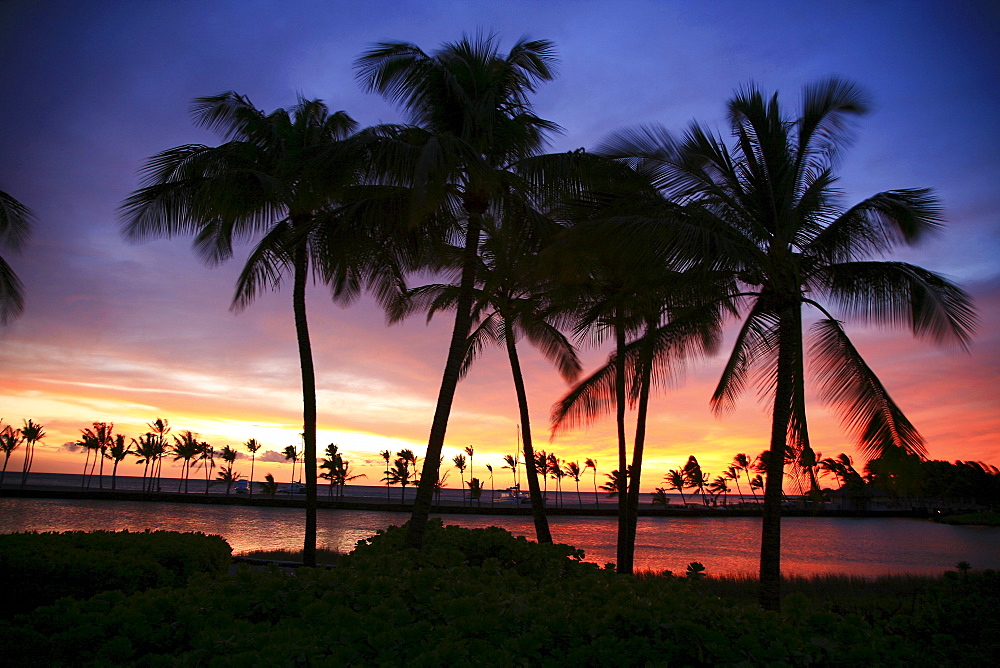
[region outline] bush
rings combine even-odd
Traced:
[[[0,535],[0,591],[4,592],[0,616],[7,617],[53,602],[62,597],[88,598],[100,592],[114,590],[130,593],[154,587],[181,586],[195,573],[222,574],[229,568],[231,548],[221,537],[194,533],[182,533],[161,531],[140,533],[96,531],[97,532],[27,533]]]
[[[149,590],[128,596],[116,592],[101,594],[87,601],[66,600],[0,626],[0,644],[12,665],[281,666],[401,665],[606,666],[678,665],[683,666],[739,665],[988,665],[996,642],[977,625],[984,606],[996,605],[996,575],[975,573],[941,580],[924,594],[909,601],[906,613],[884,618],[831,612],[822,601],[799,593],[789,596],[782,616],[710,594],[710,578],[629,578],[579,562],[579,552],[565,546],[539,546],[496,529],[468,530],[434,524],[423,553],[401,550],[402,530],[393,528],[363,543],[332,570],[298,568],[294,575],[242,568],[234,577],[197,576],[182,588]]]

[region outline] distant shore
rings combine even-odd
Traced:
[[[133,490],[77,489],[65,486],[28,484],[23,487],[11,486],[0,490],[0,498],[40,498],[197,504],[295,508],[305,508],[305,499],[303,494],[268,496],[259,492],[252,495],[220,492],[146,492]],[[762,515],[759,507],[722,506],[699,508],[688,506],[657,506],[645,504],[639,506],[639,516],[670,517],[753,517]],[[364,510],[386,512],[411,512],[413,502],[412,496],[401,501],[377,500],[371,497],[352,496],[348,487],[343,497],[329,497],[321,489],[317,504],[320,509]],[[527,516],[531,514],[530,506],[484,501],[480,504],[460,505],[454,502],[432,504],[431,512],[437,514],[462,514],[512,516]],[[873,511],[800,508],[784,508],[782,515],[790,517],[809,517],[927,518],[931,515],[925,510],[893,511]],[[571,503],[567,501],[558,507],[548,504],[545,511],[551,516],[616,516],[618,504],[612,499],[599,503]]]

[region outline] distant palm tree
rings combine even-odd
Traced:
[[[881,192],[847,208],[840,207],[833,168],[849,137],[849,122],[868,109],[866,96],[855,84],[833,78],[807,86],[798,117],[783,114],[777,94],[765,95],[752,84],[737,92],[728,103],[732,147],[710,130],[693,123],[682,139],[656,127],[627,131],[610,140],[606,151],[658,175],[663,196],[683,204],[688,223],[675,227],[673,240],[697,238],[698,247],[715,249],[706,263],[733,276],[739,287],[730,304],[745,316],[711,403],[717,412],[730,409],[755,376],[773,398],[769,462],[765,485],[760,564],[760,605],[767,609],[780,609],[780,520],[786,446],[799,452],[810,448],[805,409],[805,349],[803,342],[803,309],[808,306],[819,312],[811,352],[817,361],[823,398],[834,405],[866,454],[898,453],[923,455],[923,441],[848,338],[841,321],[822,302],[838,307],[850,318],[864,322],[909,327],[916,335],[966,346],[977,321],[969,295],[943,277],[912,264],[872,260],[900,246],[920,241],[942,225],[938,200],[925,188]]]
[[[464,488],[465,490],[464,472],[466,468],[466,457],[462,454],[458,454],[453,459],[454,466],[460,471],[460,484],[463,495],[463,506],[465,503],[465,497]]]
[[[469,467],[470,479],[473,475],[473,463],[474,447],[471,445],[467,445],[464,449],[465,454],[469,457]]]
[[[471,478],[468,484],[471,499],[475,500],[477,504],[477,507],[481,507],[482,486],[481,481],[477,478]]]
[[[133,451],[138,457],[135,464],[144,464],[142,489],[144,492],[152,490],[152,483],[153,477],[150,470],[155,471],[155,465],[162,452],[162,441],[155,433],[147,433],[138,439],[132,438]]]
[[[736,467],[731,465],[725,471],[724,475],[727,479],[736,482],[738,494],[740,498],[740,504],[744,501],[740,484],[740,472]]]
[[[387,500],[389,500],[390,496],[389,470],[390,462],[392,456],[390,450],[384,450],[379,453],[385,462],[385,477],[382,479],[386,481],[387,495]]]
[[[236,450],[227,445],[218,453],[225,464],[217,475],[217,479],[227,483],[226,495],[229,495],[233,483],[242,478],[240,474],[233,472],[233,468],[238,455]]]
[[[4,455],[4,462],[2,470],[0,473],[0,490],[2,488],[6,470],[10,457],[20,446],[23,440],[22,435],[20,430],[14,429],[9,425],[4,425],[0,420],[0,450]]]
[[[202,443],[198,441],[197,435],[189,430],[181,432],[180,436],[173,436],[174,443],[172,447],[173,461],[182,461],[181,477],[177,491],[180,492],[182,487],[186,494],[189,490],[188,484],[192,462],[205,453]]]
[[[301,452],[297,450],[294,444],[284,447],[283,454],[286,460],[292,460],[291,483],[295,484],[295,468]]]
[[[708,483],[708,475],[702,469],[696,457],[691,454],[683,469],[683,473],[687,482],[687,486],[698,489],[701,496],[703,505],[707,505],[705,491],[705,487]]]
[[[103,490],[103,466],[107,451],[113,442],[114,423],[94,422],[91,428],[81,429],[82,439],[79,444],[87,448],[89,457],[90,450],[94,450],[94,459],[91,465],[90,479],[92,479],[98,460],[100,460],[99,486]],[[90,484],[88,480],[87,484],[88,488]]]
[[[723,475],[719,475],[712,480],[708,487],[709,491],[715,496],[716,500],[720,494],[723,496],[723,505],[727,505],[728,493],[731,491],[727,484],[727,476]]]
[[[517,454],[509,454],[504,456],[504,460],[507,464],[501,468],[510,469],[512,472],[515,488],[519,488],[518,473],[519,458]]]
[[[153,422],[147,424],[151,432],[156,435],[158,442],[158,453],[155,458],[152,476],[156,481],[156,490],[160,491],[160,482],[162,470],[162,461],[167,452],[168,445],[166,441],[166,436],[171,430],[168,420],[160,418],[156,418]],[[150,490],[152,490],[152,478],[150,481]]]
[[[582,470],[578,462],[568,462],[566,466],[566,472],[575,482],[579,505],[582,509],[582,498],[579,486]]]
[[[25,449],[25,454],[22,470],[21,487],[25,485],[32,466],[34,457],[35,445],[46,436],[43,425],[37,424],[30,419],[24,421],[24,425],[21,429],[21,433],[24,439]]]
[[[494,482],[493,477],[493,469],[492,465],[488,463],[486,466],[488,470],[490,476],[491,490],[491,506],[492,506],[495,494]]]
[[[244,443],[244,446],[251,452],[252,456],[251,472],[249,484],[249,492],[252,497],[253,492],[254,474],[255,456],[257,451],[262,447],[260,443],[253,438],[252,438]]]
[[[107,457],[113,461],[112,480],[112,490],[116,490],[116,478],[117,468],[120,462],[133,453],[131,447],[126,442],[126,437],[121,434],[116,434],[112,443],[107,452]]]
[[[211,475],[215,467],[215,450],[213,446],[206,442],[199,442],[199,453],[196,462],[204,469],[205,475],[205,494],[208,495],[212,482]]]
[[[20,251],[30,234],[34,216],[29,209],[4,191],[0,191],[0,249],[6,248],[16,252]],[[8,263],[0,256],[0,325],[5,325],[20,315],[23,310],[23,285]]]
[[[599,506],[600,504],[598,493],[597,480],[597,464],[596,460],[591,458],[587,458],[585,462],[585,468],[589,468],[593,470],[594,484],[595,500],[595,504]]]
[[[275,496],[278,486],[272,474],[268,473],[265,476],[265,480],[261,484],[263,493],[272,498]]]
[[[686,505],[686,502],[683,491],[688,484],[688,481],[683,470],[679,469],[668,470],[668,473],[664,476],[664,480],[670,489],[675,489],[680,493],[682,505]]]

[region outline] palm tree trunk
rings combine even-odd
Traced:
[[[633,572],[639,499],[639,492],[650,391],[652,360],[652,334],[657,323],[647,322],[646,341],[643,346],[641,363],[640,390],[636,421],[636,431],[633,452],[633,460],[629,482],[627,511],[628,533],[626,545],[627,560],[625,564],[627,571],[618,572]]]
[[[308,268],[307,248],[301,244],[295,249],[294,270],[293,304],[301,370],[303,394],[303,414],[304,464],[306,481],[305,522],[303,558],[303,565],[312,567],[316,566],[317,504],[317,468],[316,435],[317,417],[315,375],[306,315],[305,297]]]
[[[547,519],[544,499],[540,491],[531,434],[529,410],[523,378],[512,328],[506,325],[511,322],[504,317],[505,327],[505,340],[512,372],[522,428],[522,439],[530,497],[532,513],[538,543],[549,543],[553,542]]]
[[[117,467],[119,463],[119,460],[115,460],[113,468],[112,477],[112,484],[111,489],[114,490],[116,489],[116,475]]]
[[[617,565],[616,573],[631,573],[631,569],[626,570],[626,566],[630,566],[627,552],[628,536],[628,503],[627,492],[629,485],[627,466],[627,447],[625,427],[626,398],[625,379],[625,330],[619,318],[615,325],[616,347],[616,415],[619,463],[619,477],[616,481],[618,506]]]
[[[780,559],[781,537],[781,509],[784,457],[793,406],[795,385],[801,382],[801,357],[799,353],[801,345],[801,312],[797,304],[783,309],[780,315],[777,380],[772,418],[771,437],[766,472],[762,525],[759,578],[760,578],[759,605],[766,610],[780,611],[781,601],[781,578]]]
[[[406,537],[406,547],[422,548],[435,487],[439,474],[441,452],[444,442],[452,405],[459,380],[462,362],[465,356],[467,341],[472,319],[471,310],[473,300],[482,218],[487,202],[473,202],[466,200],[465,207],[469,214],[463,256],[463,265],[453,331],[428,441],[425,459]]]

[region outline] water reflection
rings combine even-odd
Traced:
[[[908,519],[786,518],[783,522],[783,571],[800,575],[832,573],[872,576],[891,573],[916,573],[937,574],[964,560],[979,568],[1000,568],[1000,529],[950,526]],[[112,501],[72,501],[41,499],[0,499],[0,533],[23,531],[116,530],[155,530],[198,531],[222,535],[238,553],[254,549],[300,549],[305,510],[297,509]],[[759,518],[708,518],[640,518],[637,534],[636,568],[682,572],[690,561],[701,561],[710,574],[756,573],[759,548]],[[366,511],[319,510],[317,544],[349,552],[357,542],[390,525],[406,522],[409,514]],[[614,518],[550,517],[554,540],[584,549],[588,560],[602,565],[614,561],[616,526]],[[499,525],[515,534],[534,537],[531,517],[444,516],[445,523],[474,528]]]

